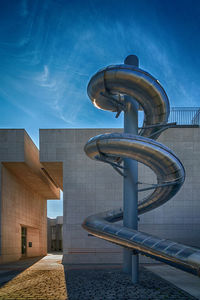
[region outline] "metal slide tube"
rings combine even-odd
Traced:
[[[143,163],[154,171],[157,177],[157,184],[153,192],[141,201],[138,205],[138,214],[142,214],[155,208],[163,204],[172,198],[180,190],[185,178],[185,171],[183,165],[174,153],[170,149],[154,140],[159,136],[164,125],[167,124],[170,109],[168,98],[164,90],[157,80],[148,73],[134,66],[125,64],[123,65],[111,66],[97,72],[91,79],[88,85],[88,95],[95,106],[102,109],[119,113],[121,110],[126,108],[124,97],[128,96],[132,99],[136,100],[138,104],[144,111],[144,123],[138,136],[131,133],[116,133],[99,135],[90,139],[86,144],[84,149],[86,154],[93,159],[117,165],[123,160],[128,161],[128,167],[131,167],[130,161],[133,160]],[[93,235],[129,249],[138,251],[142,254],[166,263],[196,275],[200,276],[200,249],[191,247],[168,240],[159,238],[139,231],[129,227],[130,223],[125,221],[124,225],[114,223],[123,219],[123,212],[121,208],[117,210],[101,213],[89,217],[84,220],[82,226]],[[131,226],[135,226],[135,208],[132,209],[132,221]],[[131,279],[136,282],[138,277],[134,277]],[[133,203],[128,205],[134,205],[134,196],[132,193]],[[151,135],[154,139],[147,138]]]

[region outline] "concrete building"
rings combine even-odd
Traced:
[[[54,181],[63,191],[63,204],[64,208],[63,215],[63,263],[118,263],[122,262],[122,249],[119,247],[90,235],[86,231],[82,229],[81,224],[86,217],[93,214],[122,206],[122,196],[123,190],[122,181],[122,177],[109,166],[100,162],[91,161],[85,154],[83,149],[87,140],[93,136],[107,132],[118,132],[122,130],[115,129],[50,129],[46,130],[40,130],[40,158],[41,162]],[[200,128],[197,126],[180,126],[176,128],[171,128],[162,133],[158,141],[167,146],[175,152],[182,162],[186,170],[186,179],[182,188],[176,196],[164,205],[152,211],[140,216],[139,230],[154,235],[190,245],[200,247],[200,207],[199,194],[200,178],[199,174],[200,166]],[[155,177],[152,171],[143,165],[139,165],[139,183],[155,183]],[[144,192],[140,197],[144,197]]]
[[[122,263],[122,248],[92,236],[82,229],[81,224],[86,217],[93,214],[122,206],[122,197],[123,191],[122,178],[113,168],[108,165],[90,160],[84,153],[84,146],[87,140],[96,135],[107,132],[118,132],[122,129],[56,129],[40,130],[40,161],[38,149],[24,130],[11,130],[1,129],[0,134],[0,194],[1,212],[0,263],[17,260],[24,256],[35,256],[47,254],[47,234],[46,199],[59,199],[59,189],[63,190],[64,209],[63,214],[63,263]],[[200,127],[191,125],[168,129],[160,135],[159,141],[173,150],[181,160],[186,170],[186,179],[182,188],[176,196],[161,207],[140,216],[139,230],[161,237],[194,246],[200,247],[200,211],[199,192],[200,178],[199,174],[200,164]],[[155,183],[155,177],[151,170],[139,164],[139,186],[144,187],[151,183]],[[49,220],[50,224],[54,227],[51,245],[48,246],[52,250],[59,250],[61,245],[61,236],[57,242],[54,234],[60,227],[62,220],[58,218],[57,220]],[[140,198],[145,196],[141,193]]]
[[[54,219],[48,218],[47,219],[47,250],[48,252],[57,251],[62,251],[63,249],[63,216],[59,216]]]
[[[45,169],[39,161],[39,151],[24,129],[1,129],[0,132],[0,220],[0,263],[15,261],[24,256],[30,257],[44,255],[47,253],[47,220],[46,216],[47,212],[47,199],[59,199],[59,189],[55,184]]]

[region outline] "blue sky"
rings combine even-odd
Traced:
[[[136,54],[139,58],[141,68],[146,70],[159,80],[167,92],[171,106],[200,106],[199,100],[200,88],[200,56],[200,0],[133,0],[127,1],[111,0],[0,0],[0,77],[1,81],[0,90],[1,117],[0,128],[25,128],[38,146],[39,137],[38,128],[120,127],[123,121],[122,116],[117,120],[110,112],[101,111],[93,107],[86,94],[87,84],[91,76],[99,69],[108,65],[123,63],[124,58],[130,54]],[[48,211],[49,215],[61,214],[62,200],[60,203],[52,201]]]

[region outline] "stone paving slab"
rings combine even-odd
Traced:
[[[62,255],[54,256],[47,256],[42,259],[38,262],[34,264],[18,275],[10,281],[5,284],[0,290],[0,299],[8,299],[27,300],[31,299],[38,300],[45,300],[49,299],[56,300],[63,300],[67,299],[65,278],[64,271],[61,261]]]
[[[144,300],[158,300],[162,299],[191,300],[196,298],[192,296],[149,271],[144,268],[140,268],[140,281],[137,285],[133,285],[129,277],[121,271],[121,267],[100,265],[95,267],[93,266],[72,266],[64,267],[61,263],[62,255],[48,255],[31,266],[27,265],[27,269],[5,284],[0,290],[0,299],[5,300],[9,299],[26,300],[32,299],[37,300],[57,299],[62,300],[133,300],[137,299]],[[1,271],[5,270],[5,275],[8,273],[5,265]],[[16,265],[13,263],[13,270],[16,270]],[[7,265],[8,268],[11,269],[11,265]],[[19,261],[18,268],[21,266]]]
[[[43,258],[41,257],[35,257],[33,258],[29,258],[23,259],[13,263],[8,263],[0,265],[0,287],[6,283],[11,280],[19,274],[37,262]]]
[[[26,270],[4,286],[0,291],[0,299],[66,299],[66,289],[64,276],[63,271],[52,270],[52,271],[48,270],[42,271],[44,270]]]
[[[176,269],[168,265],[164,264],[159,264],[157,265],[146,265],[145,267],[150,271],[156,273],[156,274],[169,282],[173,283],[173,284],[192,295],[198,299],[200,299],[200,277],[198,277],[188,273],[181,270]]]

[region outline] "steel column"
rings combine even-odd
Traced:
[[[124,164],[126,177],[124,177],[123,194],[123,208],[124,212],[123,223],[125,227],[131,228],[137,230],[138,228],[138,215],[137,211],[138,203],[138,194],[137,190],[138,174],[138,162],[131,159],[124,159]],[[128,133],[138,135],[138,103],[133,99],[131,97],[125,96],[126,108],[124,112],[124,133]],[[123,268],[124,272],[130,274],[132,277],[132,282],[137,284],[138,280],[138,264],[139,266],[138,254],[128,249],[123,249]],[[136,56],[130,55],[125,59],[124,63],[126,64],[133,65],[138,67],[138,60]]]

